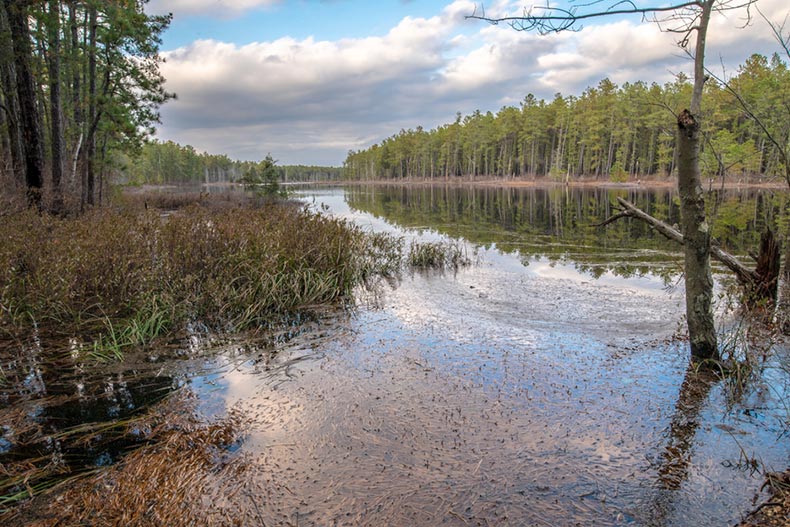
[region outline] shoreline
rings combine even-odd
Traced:
[[[630,180],[626,182],[613,182],[605,180],[591,179],[570,180],[566,182],[537,178],[501,179],[490,178],[480,179],[464,179],[437,180],[433,179],[391,180],[382,179],[376,180],[347,180],[304,182],[290,182],[291,185],[341,186],[352,185],[395,186],[415,186],[490,187],[517,188],[563,188],[639,189],[676,188],[678,182],[674,179],[644,179]],[[720,182],[708,180],[703,185],[703,191],[750,189],[779,190],[790,190],[787,183],[779,180],[771,181],[756,181]]]

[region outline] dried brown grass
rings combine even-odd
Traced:
[[[243,421],[239,413],[231,412],[228,418],[209,424],[202,423],[183,406],[190,404],[182,398],[175,398],[143,419],[135,421],[134,428],[149,427],[148,444],[130,453],[117,465],[94,473],[64,487],[41,495],[0,518],[4,525],[51,526],[91,525],[96,526],[153,526],[246,525],[251,523],[256,515],[253,498],[260,494],[246,474],[252,467],[243,457],[234,456],[228,449],[239,440]]]
[[[365,235],[351,225],[287,204],[270,203],[259,207],[211,201],[193,204],[166,218],[157,211],[133,206],[91,211],[77,218],[58,218],[25,211],[5,217],[0,231],[0,331],[15,333],[34,327],[44,331],[63,334],[102,334],[101,345],[110,347],[143,342],[194,319],[220,330],[237,330],[267,324],[309,309],[349,299],[355,284],[374,271],[376,263]]]

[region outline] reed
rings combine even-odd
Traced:
[[[407,263],[412,267],[426,269],[457,269],[471,264],[471,260],[467,253],[466,247],[459,241],[427,242],[421,242],[413,241],[410,246],[407,257]]]
[[[129,442],[130,452],[117,464],[110,468],[86,465],[67,469],[47,457],[6,464],[0,479],[0,523],[7,525],[200,525],[206,517],[198,507],[185,507],[187,499],[194,506],[224,470],[231,472],[240,465],[229,458],[229,448],[239,440],[243,417],[233,409],[226,418],[206,424],[194,413],[193,401],[187,394],[173,395],[147,411],[125,419],[102,423],[87,423],[52,436],[52,440],[71,446],[90,443],[95,436],[105,439],[110,437]]]
[[[4,217],[0,230],[0,333],[17,334],[34,328],[49,333],[84,337],[91,357],[102,359],[119,357],[125,347],[144,344],[191,321],[198,321],[217,331],[242,330],[324,306],[348,301],[355,286],[370,275],[392,267],[394,245],[377,236],[371,237],[345,222],[287,204],[200,199],[165,217],[157,209],[126,203],[120,207],[92,211],[78,218],[56,218],[25,211]]]

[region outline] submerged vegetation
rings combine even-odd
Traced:
[[[202,497],[210,491],[222,492],[215,484],[221,480],[226,489],[234,487],[238,490],[244,483],[231,477],[246,468],[243,460],[229,459],[229,451],[242,435],[243,418],[235,411],[215,423],[207,424],[197,415],[187,394],[181,392],[172,395],[147,410],[126,418],[113,420],[98,426],[94,424],[66,431],[52,438],[66,448],[90,452],[92,446],[114,440],[130,451],[121,462],[106,470],[84,468],[69,474],[70,468],[55,461],[32,468],[26,463],[6,465],[5,473],[0,476],[0,503],[0,519],[12,524],[61,525],[195,525],[222,511],[222,506],[204,508],[199,504]],[[10,509],[14,503],[45,493],[29,507]],[[64,510],[57,505],[63,499],[72,504]],[[48,499],[51,494],[60,492],[58,499]],[[81,482],[87,476],[94,477]]]

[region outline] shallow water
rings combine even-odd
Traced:
[[[397,282],[382,282],[376,291],[360,291],[358,308],[304,325],[296,334],[265,346],[194,341],[182,351],[190,360],[174,360],[174,353],[144,357],[136,371],[140,377],[158,379],[158,384],[125,385],[123,371],[92,381],[76,377],[62,382],[92,386],[103,407],[84,401],[81,405],[105,414],[144,407],[152,395],[182,388],[196,394],[198,412],[208,420],[239,410],[248,423],[233,455],[255,467],[244,475],[258,491],[256,503],[238,502],[239,514],[263,525],[716,525],[734,524],[749,510],[764,478],[748,463],[754,459],[763,470],[784,470],[790,461],[787,439],[787,362],[782,349],[740,398],[733,399],[727,384],[687,371],[688,345],[672,337],[682,325],[683,287],[675,287],[678,256],[672,247],[639,230],[638,237],[590,233],[583,244],[559,221],[536,233],[521,224],[527,215],[495,214],[502,222],[447,213],[430,200],[424,211],[399,189],[321,189],[302,192],[304,201],[370,230],[391,232],[412,239],[436,240],[466,232],[470,252],[476,251],[478,264],[457,271],[405,273]],[[607,265],[625,253],[637,270]],[[95,463],[107,453],[99,448]]]
[[[271,374],[247,364],[222,377],[219,392],[227,407],[240,407],[254,422],[240,450],[254,457],[267,484],[260,515],[266,524],[346,525],[721,525],[736,522],[749,508],[763,478],[746,467],[744,455],[757,457],[765,468],[782,469],[788,464],[784,409],[774,398],[786,375],[774,369],[774,390],[759,384],[736,404],[728,404],[726,386],[687,373],[687,346],[670,338],[681,324],[682,290],[667,288],[665,279],[652,275],[620,277],[607,271],[597,280],[574,265],[535,256],[524,266],[523,255],[500,252],[494,246],[479,250],[480,264],[454,273],[416,273],[404,276],[396,286],[386,285],[370,305],[290,342],[277,356],[278,361],[302,360]],[[348,207],[342,190],[313,192],[307,199],[366,228],[434,240],[443,226],[403,229],[379,217]]]

